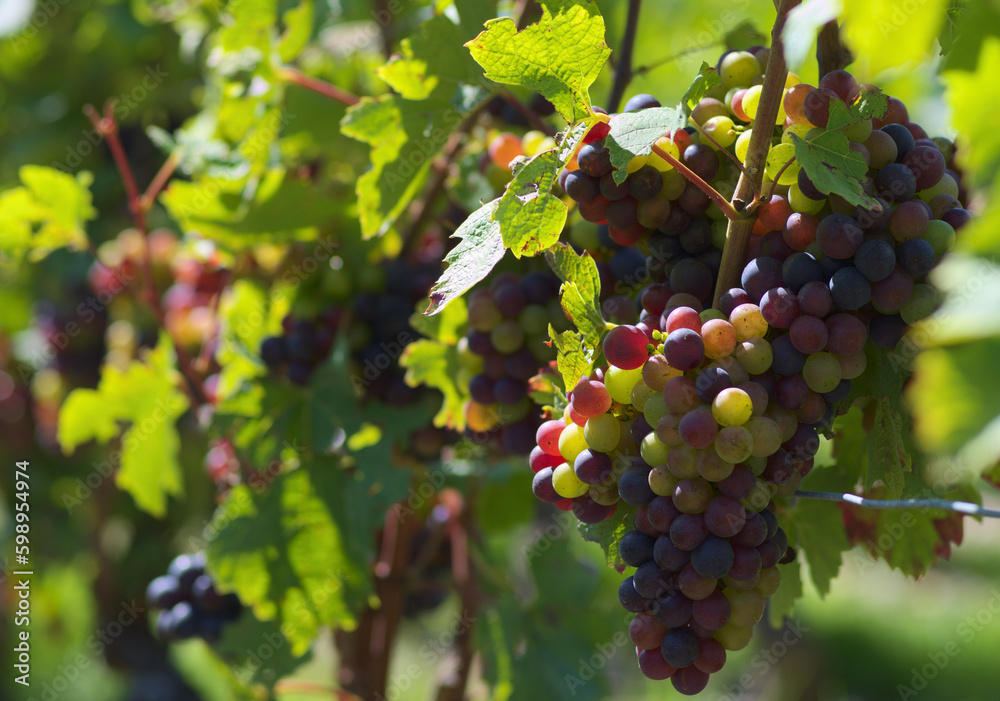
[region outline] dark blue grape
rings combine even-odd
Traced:
[[[830,279],[829,287],[835,305],[844,310],[857,310],[871,300],[871,286],[867,279],[854,267],[845,267],[835,272]]]
[[[872,239],[865,242],[858,250],[854,258],[854,264],[858,271],[870,282],[876,282],[886,278],[894,269],[896,261],[896,255],[891,245],[885,241],[878,239]]]

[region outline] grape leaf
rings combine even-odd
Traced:
[[[432,315],[441,312],[448,304],[484,278],[503,257],[505,250],[499,223],[492,218],[493,210],[499,202],[498,198],[484,205],[474,213],[452,234],[452,238],[458,238],[462,241],[444,257],[448,266],[430,293],[431,303],[423,314]]]
[[[297,57],[307,45],[312,32],[313,8],[313,0],[302,0],[299,6],[288,10],[282,16],[282,22],[286,28],[278,43],[278,51],[282,61],[288,63]]]
[[[557,244],[546,252],[546,258],[550,267],[563,282],[560,292],[560,300],[565,313],[583,335],[588,346],[596,348],[600,343],[605,327],[605,323],[600,306],[600,279],[596,264],[588,252],[577,254],[568,244]]]
[[[611,130],[605,141],[612,164],[617,170],[613,174],[616,183],[624,182],[628,175],[625,166],[635,157],[652,153],[652,146],[658,138],[669,132],[684,128],[688,114],[679,106],[673,108],[661,107],[613,115],[610,119]]]
[[[983,117],[1000,109],[1000,96],[993,91],[982,91],[983,81],[991,81],[1000,72],[1000,38],[990,37],[983,41],[975,71],[948,70],[942,75],[947,86],[947,98],[951,109],[953,126],[959,135],[957,156],[963,170],[969,176],[967,180],[980,186],[986,186],[992,184],[1000,170],[1000,134],[990,120]]]
[[[842,554],[851,547],[844,530],[841,513],[834,503],[808,500],[799,500],[795,507],[783,514],[782,524],[793,547],[801,549],[809,564],[810,576],[820,595],[824,597],[829,593],[831,581],[838,575],[842,562]]]
[[[865,73],[874,75],[886,69],[900,67],[908,63],[924,61],[943,22],[948,0],[924,0],[919,7],[903,9],[897,0],[843,0],[843,38]]]
[[[336,514],[317,493],[316,475],[304,468],[277,476],[266,490],[255,490],[245,485],[235,487],[212,519],[219,533],[208,545],[208,560],[213,576],[224,590],[234,591],[260,620],[278,620],[295,656],[300,656],[308,650],[322,625],[351,628],[355,621],[355,613],[367,600],[371,587],[365,561],[348,555],[349,540],[339,529]],[[329,483],[334,476],[341,483],[328,496],[340,502],[339,507],[350,508],[351,501],[364,502],[364,493],[347,473],[334,465],[325,464]]]
[[[531,256],[544,251],[557,242],[567,219],[567,206],[557,197],[551,194],[552,186],[556,183],[562,162],[559,148],[553,148],[514,165],[512,178],[492,214],[492,219],[499,223],[504,247],[509,248],[516,257]]]
[[[188,409],[188,399],[178,388],[182,380],[175,368],[173,350],[166,338],[162,337],[155,348],[146,353],[142,361],[132,361],[124,371],[109,365],[104,365],[98,389],[73,389],[60,409],[58,439],[64,453],[69,455],[78,446],[90,440],[106,443],[121,434],[121,453],[111,461],[120,460],[120,467],[115,476],[117,486],[132,495],[138,507],[157,517],[165,516],[168,496],[182,494],[182,473],[179,461],[180,441],[175,422]],[[131,424],[123,434],[120,422]]]
[[[433,96],[444,101],[450,100],[463,83],[473,85],[481,76],[475,63],[463,48],[463,30],[443,15],[437,15],[422,23],[417,33],[401,41],[400,50],[402,55],[395,55],[377,71],[378,75],[406,100],[424,100]]]
[[[768,41],[768,36],[759,31],[753,23],[749,20],[744,20],[725,34],[723,38],[723,42],[727,50],[745,50],[754,45],[765,45]]]
[[[838,0],[807,0],[789,10],[782,33],[782,38],[787,66],[791,70],[796,70],[804,64],[816,42],[818,33],[824,25],[837,19],[841,4]]]
[[[442,313],[429,316],[419,313],[414,313],[410,318],[410,324],[418,332],[424,336],[447,345],[454,345],[464,336],[468,322],[468,310],[464,299],[458,298],[446,307]]]
[[[976,71],[979,57],[984,43],[996,37],[1000,19],[1000,4],[993,0],[982,0],[975,2],[961,2],[950,0],[941,32],[938,37],[942,49],[941,53],[946,57],[943,63],[943,69],[947,71],[957,70]]]
[[[591,370],[595,352],[594,347],[587,344],[584,338],[580,333],[571,330],[557,334],[554,328],[549,325],[549,335],[552,343],[557,350],[557,361],[558,369],[563,380],[566,392],[571,391],[582,375],[589,375]]]
[[[406,369],[405,381],[412,387],[424,385],[438,389],[443,395],[442,407],[434,417],[434,425],[440,427],[444,426],[457,431],[464,431],[465,421],[463,407],[466,397],[460,388],[457,378],[460,370],[456,347],[431,340],[421,339],[409,344],[400,359],[400,366]]]
[[[720,85],[722,81],[714,67],[709,66],[706,62],[702,62],[699,72],[685,93],[682,101],[678,108],[682,109],[686,107],[686,116],[689,116],[691,111],[712,87]]]
[[[859,398],[870,397],[874,401],[872,430],[867,443],[868,469],[864,480],[867,490],[877,481],[884,481],[889,490],[889,497],[895,499],[903,495],[904,474],[914,472],[914,460],[920,460],[920,453],[913,444],[909,424],[909,417],[901,401],[904,369],[885,351],[869,343],[866,348],[867,366],[861,377],[852,380],[851,392],[847,401],[852,403]]]
[[[254,244],[314,240],[320,231],[318,223],[344,212],[344,205],[317,189],[299,180],[287,178],[282,170],[274,169],[253,193],[252,199],[245,201],[246,181],[217,177],[203,177],[191,182],[176,180],[159,198],[170,214],[187,233],[194,233],[213,240],[236,252]],[[326,258],[334,254],[327,245]]]
[[[852,116],[841,101],[832,101],[830,112],[830,128],[809,141],[792,134],[796,159],[819,190],[825,194],[838,194],[853,205],[875,206],[875,200],[867,195],[863,189],[867,176],[868,167],[861,155],[850,150],[850,141],[838,128],[851,122]]]
[[[847,534],[853,545],[862,544],[867,552],[867,557],[857,554],[852,554],[850,561],[862,574],[873,566],[877,559],[883,559],[892,567],[909,576],[917,578],[924,574],[939,558],[938,551],[942,538],[935,525],[936,518],[948,519],[948,513],[938,509],[909,510],[895,509],[867,509],[844,503],[837,504],[842,511]]]
[[[801,568],[800,561],[796,560],[786,565],[778,565],[781,576],[781,582],[777,591],[770,597],[768,605],[768,620],[773,628],[778,628],[783,625],[784,619],[792,614],[796,603],[802,596],[803,592],[802,583]]]
[[[579,523],[578,529],[582,537],[588,541],[598,543],[604,552],[608,565],[619,572],[623,572],[626,566],[619,553],[619,544],[624,534],[634,529],[635,507],[619,501],[616,509],[610,517],[596,524]]]
[[[511,18],[499,18],[487,22],[485,31],[466,44],[475,60],[484,68],[486,78],[501,83],[524,87],[541,93],[570,124],[592,115],[589,90],[610,55],[610,50],[605,41],[605,26],[596,3],[589,0],[541,0],[542,15],[539,21],[519,31]]]
[[[79,250],[87,247],[85,222],[96,217],[89,188],[93,178],[89,172],[82,171],[74,176],[48,167],[25,165],[18,171],[22,186],[0,192],[0,256],[8,256],[17,262],[26,255],[31,262],[39,260],[63,246]]]

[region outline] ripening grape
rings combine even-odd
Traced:
[[[741,389],[731,387],[722,390],[715,397],[712,403],[712,413],[717,422],[723,426],[738,426],[743,424],[751,418],[753,411],[753,406],[749,395]]]

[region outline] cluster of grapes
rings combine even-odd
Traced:
[[[725,661],[726,651],[744,648],[781,578],[774,566],[795,556],[774,515],[773,497],[792,495],[812,469],[821,431],[828,431],[865,366],[867,338],[883,348],[895,348],[909,324],[932,312],[938,297],[924,278],[954,242],[955,232],[970,220],[949,140],[933,139],[908,119],[904,105],[891,97],[883,119],[854,120],[841,130],[871,169],[865,187],[877,206],[857,208],[819,191],[794,159],[793,135],[810,141],[825,132],[833,100],[852,104],[869,90],[844,71],[834,71],[813,88],[789,74],[775,136],[765,164],[765,192],[739,286],[723,294],[718,310],[705,308],[714,290],[724,225],[708,200],[656,154],[631,161],[624,184],[616,184],[604,140],[609,127],[599,122],[559,181],[586,220],[606,225],[612,241],[645,252],[655,282],[642,290],[639,323],[613,328],[603,342],[604,365],[572,387],[563,417],[542,423],[529,458],[535,495],[593,524],[612,515],[619,500],[637,507],[633,530],[618,543],[622,560],[638,569],[620,588],[622,606],[637,614],[630,629],[642,672],[654,679],[670,678],[681,693],[697,694]],[[657,142],[725,194],[733,181],[723,149],[744,162],[759,101],[767,49],[726,53],[717,66],[724,82],[698,104],[691,115],[702,133],[676,132]],[[626,111],[659,106],[651,96],[630,99]]]
[[[592,128],[576,156],[560,174],[561,187],[577,204],[582,219],[602,225],[600,230],[618,247],[631,247],[646,257],[648,279],[667,285],[675,304],[685,304],[700,309],[710,304],[714,280],[718,274],[726,230],[726,222],[719,209],[710,207],[710,199],[656,152],[632,160],[626,168],[627,176],[621,184],[616,183],[608,149],[604,143],[609,128],[602,122]],[[660,138],[655,145],[679,160],[722,193],[733,194],[739,173],[731,162],[721,161],[709,145],[693,142],[694,128],[688,128]],[[637,95],[625,105],[626,112],[661,106],[651,95]]]
[[[493,434],[506,454],[522,455],[531,449],[538,423],[528,392],[530,379],[538,373],[539,368],[553,359],[553,352],[546,344],[549,323],[558,330],[566,330],[569,324],[558,300],[559,281],[550,274],[534,272],[519,276],[514,273],[504,272],[494,276],[489,287],[477,289],[469,296],[468,309],[469,330],[459,345],[459,356],[468,385],[470,399],[464,408],[469,431]]]
[[[166,642],[174,642],[198,636],[209,642],[218,642],[223,626],[239,617],[243,608],[236,594],[221,594],[215,588],[211,578],[206,572],[204,552],[191,555],[180,555],[169,564],[168,574],[155,578],[148,586],[146,593],[147,602],[151,607],[162,610],[157,619],[156,628],[159,637]]]

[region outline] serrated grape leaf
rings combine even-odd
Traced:
[[[936,518],[950,520],[948,512],[932,509],[867,509],[844,503],[836,504],[842,512],[846,531],[852,545],[863,545],[866,554],[852,553],[847,560],[862,574],[872,567],[877,559],[883,559],[892,567],[911,577],[919,578],[939,559],[939,550],[942,538],[935,525]]]
[[[417,33],[401,41],[400,47],[401,55],[394,56],[377,71],[378,75],[406,100],[424,100],[434,95],[443,100],[450,100],[461,84],[473,84],[480,78],[480,70],[462,45],[464,40],[463,30],[444,15],[437,15],[422,23]]]
[[[768,620],[773,628],[778,628],[783,625],[785,618],[792,614],[796,603],[802,596],[803,592],[801,570],[801,566],[798,560],[785,565],[778,565],[781,576],[781,582],[777,591],[769,598],[768,609]]]
[[[786,61],[789,69],[794,71],[803,65],[816,41],[820,29],[829,22],[837,19],[841,4],[839,0],[806,0],[789,11],[782,32],[782,39]]]
[[[610,132],[605,140],[612,164],[617,170],[613,172],[616,183],[624,182],[628,175],[625,166],[635,157],[652,153],[652,146],[658,138],[669,132],[684,128],[687,115],[680,106],[671,108],[667,107],[652,108],[634,112],[615,114],[610,119]]]
[[[444,426],[457,431],[463,431],[465,427],[465,418],[463,408],[466,397],[459,386],[458,379],[460,367],[457,355],[457,348],[453,345],[447,345],[433,340],[421,339],[409,344],[400,359],[400,366],[406,369],[405,382],[412,387],[424,385],[438,389],[443,394],[443,404],[434,418],[434,425],[440,427]]]
[[[997,28],[1000,24],[1000,5],[994,0],[981,0],[974,2],[961,2],[951,0],[947,9],[941,32],[938,37],[942,49],[941,53],[946,57],[943,63],[943,69],[947,71],[956,70],[975,71],[983,44],[997,36]]]
[[[261,621],[246,609],[238,619],[223,628],[221,639],[209,648],[216,654],[210,654],[207,646],[201,653],[216,663],[217,674],[224,677],[231,677],[233,683],[244,689],[256,683],[273,687],[275,683],[293,672],[311,658],[311,650],[304,657],[293,654],[291,644],[284,635],[277,621]],[[246,641],[260,641],[258,645],[266,644],[271,653],[266,662],[261,663],[261,658],[249,648]]]
[[[923,0],[919,7],[903,9],[897,0],[842,0],[842,35],[845,43],[851,50],[863,73],[873,75],[890,68],[901,67],[911,62],[922,62],[930,57],[933,44],[943,22],[948,0]]]
[[[595,355],[594,347],[587,344],[584,338],[580,333],[570,330],[558,334],[550,324],[549,333],[552,344],[557,349],[557,365],[564,384],[564,388],[567,393],[574,387],[582,375],[589,375]]]
[[[862,156],[851,151],[848,138],[840,131],[835,128],[822,133],[809,141],[792,134],[796,159],[819,190],[825,194],[838,194],[853,205],[875,206],[875,200],[864,193],[863,187],[867,179],[868,168]],[[845,117],[838,113],[848,114],[845,106],[838,101],[832,101],[831,106],[831,123],[842,124],[850,120],[850,116]]]
[[[605,323],[600,306],[600,279],[595,262],[588,252],[577,254],[569,245],[560,243],[555,245],[546,252],[546,259],[550,267],[563,282],[560,291],[560,302],[565,313],[584,337],[588,346],[596,348],[600,343],[605,327]]]
[[[351,542],[340,529],[336,513],[319,494],[314,474],[304,468],[277,476],[263,491],[240,485],[234,488],[213,519],[219,523],[217,536],[207,545],[210,570],[222,589],[236,592],[244,605],[251,607],[256,618],[279,621],[294,655],[301,656],[309,649],[321,626],[352,628],[355,622],[355,612],[364,605],[371,590],[370,579],[364,559],[350,556]],[[340,483],[328,497],[339,502],[338,507],[350,508],[351,500],[364,502],[364,492],[354,487],[352,478],[336,465],[327,465],[329,482],[335,474]]]
[[[285,30],[278,43],[278,50],[281,60],[285,63],[290,62],[298,56],[307,45],[312,32],[313,8],[313,0],[302,0],[298,6],[287,11],[282,16],[282,20]]]
[[[840,569],[844,552],[849,550],[851,546],[845,533],[841,513],[834,503],[811,500],[800,499],[794,508],[783,514],[782,525],[788,534],[789,542],[807,558],[811,578],[822,598],[830,592],[830,583],[837,575]]]
[[[505,249],[499,223],[492,219],[493,210],[499,202],[499,198],[484,205],[474,213],[452,234],[452,238],[462,239],[460,243],[446,255],[444,260],[449,265],[430,292],[431,305],[424,311],[425,316],[439,313],[451,302],[484,278],[503,257]]]
[[[596,524],[586,524],[581,522],[578,527],[579,532],[585,540],[599,544],[604,552],[608,566],[620,572],[624,571],[626,564],[621,558],[619,550],[620,541],[624,534],[634,529],[634,523],[635,507],[627,504],[623,501],[619,501],[613,514],[608,518]]]
[[[1000,96],[991,90],[983,91],[982,86],[991,82],[1000,71],[1000,38],[993,36],[983,41],[975,71],[948,70],[942,75],[947,87],[947,100],[951,109],[952,123],[958,134],[958,160],[968,180],[982,187],[992,184],[1000,170],[1000,134],[988,115],[1000,109]]]
[[[141,361],[132,361],[124,371],[109,365],[104,365],[97,390],[77,389],[68,395],[59,412],[58,440],[65,454],[70,454],[78,446],[92,439],[104,444],[121,434],[120,467],[115,474],[116,485],[133,496],[138,507],[159,518],[165,516],[168,496],[182,494],[182,470],[179,462],[180,440],[175,421],[188,409],[188,399],[178,387],[183,380],[175,368],[173,350],[167,338],[161,337],[157,346],[145,354]],[[130,425],[123,432],[122,423]]]
[[[712,87],[721,84],[722,80],[715,68],[710,66],[706,62],[702,62],[699,72],[685,93],[682,102],[678,107],[679,109],[687,108],[686,115],[687,117],[698,103]]]
[[[239,251],[256,244],[315,240],[324,221],[345,213],[345,204],[300,180],[287,178],[279,168],[268,174],[249,200],[245,200],[246,186],[245,181],[216,177],[203,177],[191,182],[175,180],[159,199],[186,233],[192,233],[211,239],[232,250]],[[327,259],[334,254],[328,244],[325,251]]]
[[[875,405],[867,408],[873,415],[871,432],[867,441],[867,471],[865,475],[865,488],[870,489],[875,482],[882,481],[887,485],[890,498],[900,498],[903,494],[905,474],[914,472],[914,461],[920,459],[920,454],[913,443],[909,425],[910,417],[902,400],[903,375],[906,370],[891,354],[869,342],[866,347],[867,367],[861,377],[852,380],[851,392],[847,401],[852,403],[859,398],[870,398]]]
[[[544,251],[557,242],[566,222],[568,211],[562,200],[551,194],[552,186],[557,182],[559,170],[562,166],[561,149],[557,147],[531,157],[514,165],[513,176],[492,214],[492,219],[499,224],[504,247],[509,248],[515,257],[532,256]]]
[[[450,134],[489,94],[476,84],[481,78],[475,65],[459,47],[463,39],[462,30],[441,14],[428,19],[416,34],[404,43],[404,56],[390,60],[379,73],[399,94],[362,98],[359,103],[349,108],[341,122],[341,133],[371,146],[371,169],[358,179],[356,189],[363,236],[368,237],[385,234],[421,189],[431,164],[446,143]]]
[[[487,22],[486,29],[466,45],[474,58],[483,68],[487,78],[496,82],[523,87],[539,92],[554,105],[557,110],[570,125],[591,115],[589,88],[599,74],[611,52],[605,41],[605,26],[596,3],[589,0],[541,0],[542,15],[539,21],[519,31],[511,18],[499,18]]]
[[[468,322],[468,311],[467,306],[463,298],[457,298],[440,313],[430,316],[415,312],[410,318],[410,324],[418,332],[426,337],[447,345],[454,345],[464,336]]]
[[[74,176],[49,167],[27,165],[20,168],[18,172],[22,185],[0,193],[0,256],[19,261],[26,256],[31,261],[40,260],[55,250],[65,247],[79,250],[85,248],[88,242],[84,223],[97,217],[89,188],[94,178],[88,171],[81,171]]]

